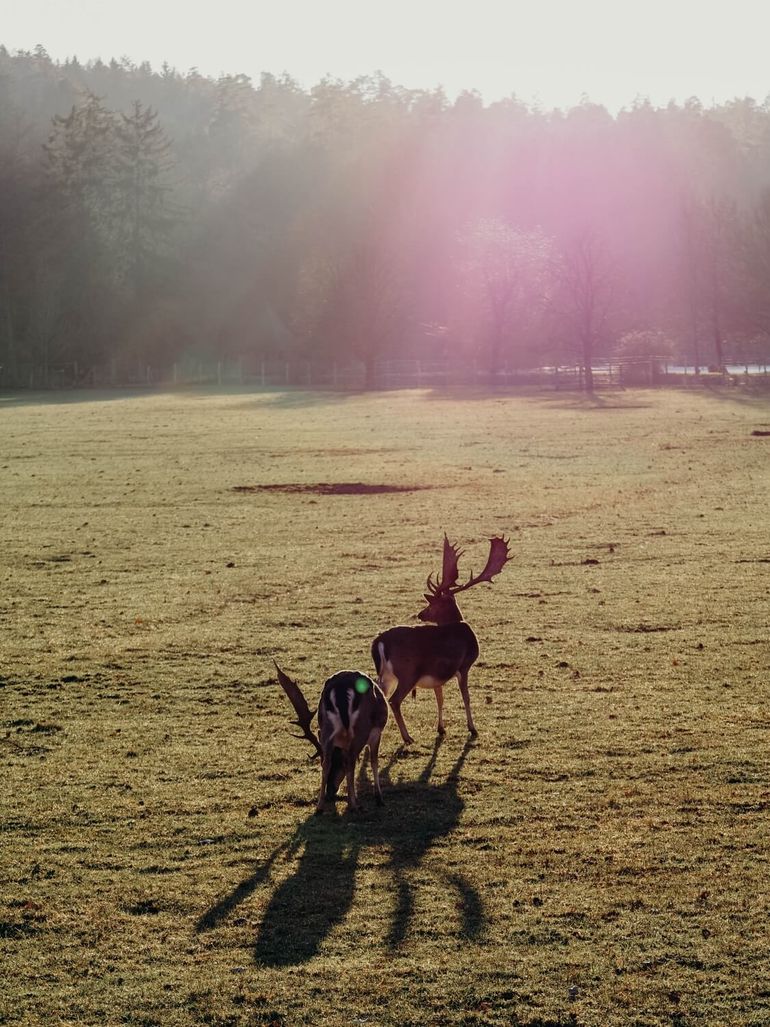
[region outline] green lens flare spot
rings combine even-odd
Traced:
[[[370,689],[371,683],[365,676],[360,676],[356,678],[354,686],[356,691],[360,694],[365,694]]]

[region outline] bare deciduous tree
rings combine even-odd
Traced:
[[[486,218],[478,221],[461,236],[462,255],[458,263],[460,278],[458,310],[460,326],[485,356],[489,372],[493,376],[500,371],[505,358],[511,359],[517,364],[525,363],[527,344],[544,311],[548,292],[551,242],[540,230],[528,231],[518,230],[500,219]]]
[[[609,319],[618,301],[618,283],[610,255],[601,238],[592,230],[586,229],[574,237],[566,246],[554,266],[554,275],[557,282],[557,289],[554,311],[571,337],[578,345],[585,390],[592,394],[594,386],[592,365],[600,344],[606,340]]]

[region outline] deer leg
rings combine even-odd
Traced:
[[[380,731],[372,731],[369,737],[369,753],[377,805],[383,805],[383,801],[380,783],[378,765],[378,757],[381,735]]]
[[[354,811],[359,808],[357,800],[355,785],[355,768],[356,762],[349,750],[346,754],[346,771],[349,808]]]
[[[468,669],[462,669],[458,672],[457,677],[466,712],[467,726],[471,735],[476,736],[478,733],[475,727],[471,713],[469,692],[468,687]]]
[[[328,782],[332,761],[332,750],[326,749],[322,754],[321,777],[321,783],[318,801],[315,812],[318,816],[323,813]]]
[[[413,689],[411,684],[404,690],[400,682],[390,700],[390,704],[404,743],[411,744],[414,740],[409,734],[405,724],[404,719],[401,713],[401,704],[406,695]]]
[[[444,735],[446,731],[443,720],[443,685],[438,685],[434,688],[438,709],[438,714],[437,733],[440,735]]]

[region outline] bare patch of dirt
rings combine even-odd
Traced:
[[[325,483],[300,483],[245,485],[233,486],[232,491],[243,493],[266,492],[292,493],[326,495],[363,495],[397,493],[405,493],[426,490],[433,487],[426,485],[400,485],[351,482]]]

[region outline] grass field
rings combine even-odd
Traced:
[[[413,393],[342,397],[307,394],[71,395],[0,401],[0,481],[2,489],[0,736],[2,767],[1,1021],[9,1024],[254,1025],[770,1025],[770,439],[751,435],[770,426],[770,399],[626,391],[592,403],[573,396],[455,398]],[[477,587],[460,603],[482,644],[470,691],[480,738],[469,745],[459,691],[447,689],[447,739],[434,746],[435,702],[425,691],[403,708],[417,743],[405,752],[392,719],[383,738],[386,807],[376,810],[365,769],[361,815],[312,816],[318,776],[306,743],[291,738],[288,706],[274,679],[272,656],[315,698],[329,673],[352,666],[369,672],[369,641],[382,628],[414,618],[428,572],[437,570],[443,530],[467,549],[465,570],[481,568],[490,534],[510,535],[513,559],[493,587]],[[320,487],[347,483],[414,487],[397,493]]]

